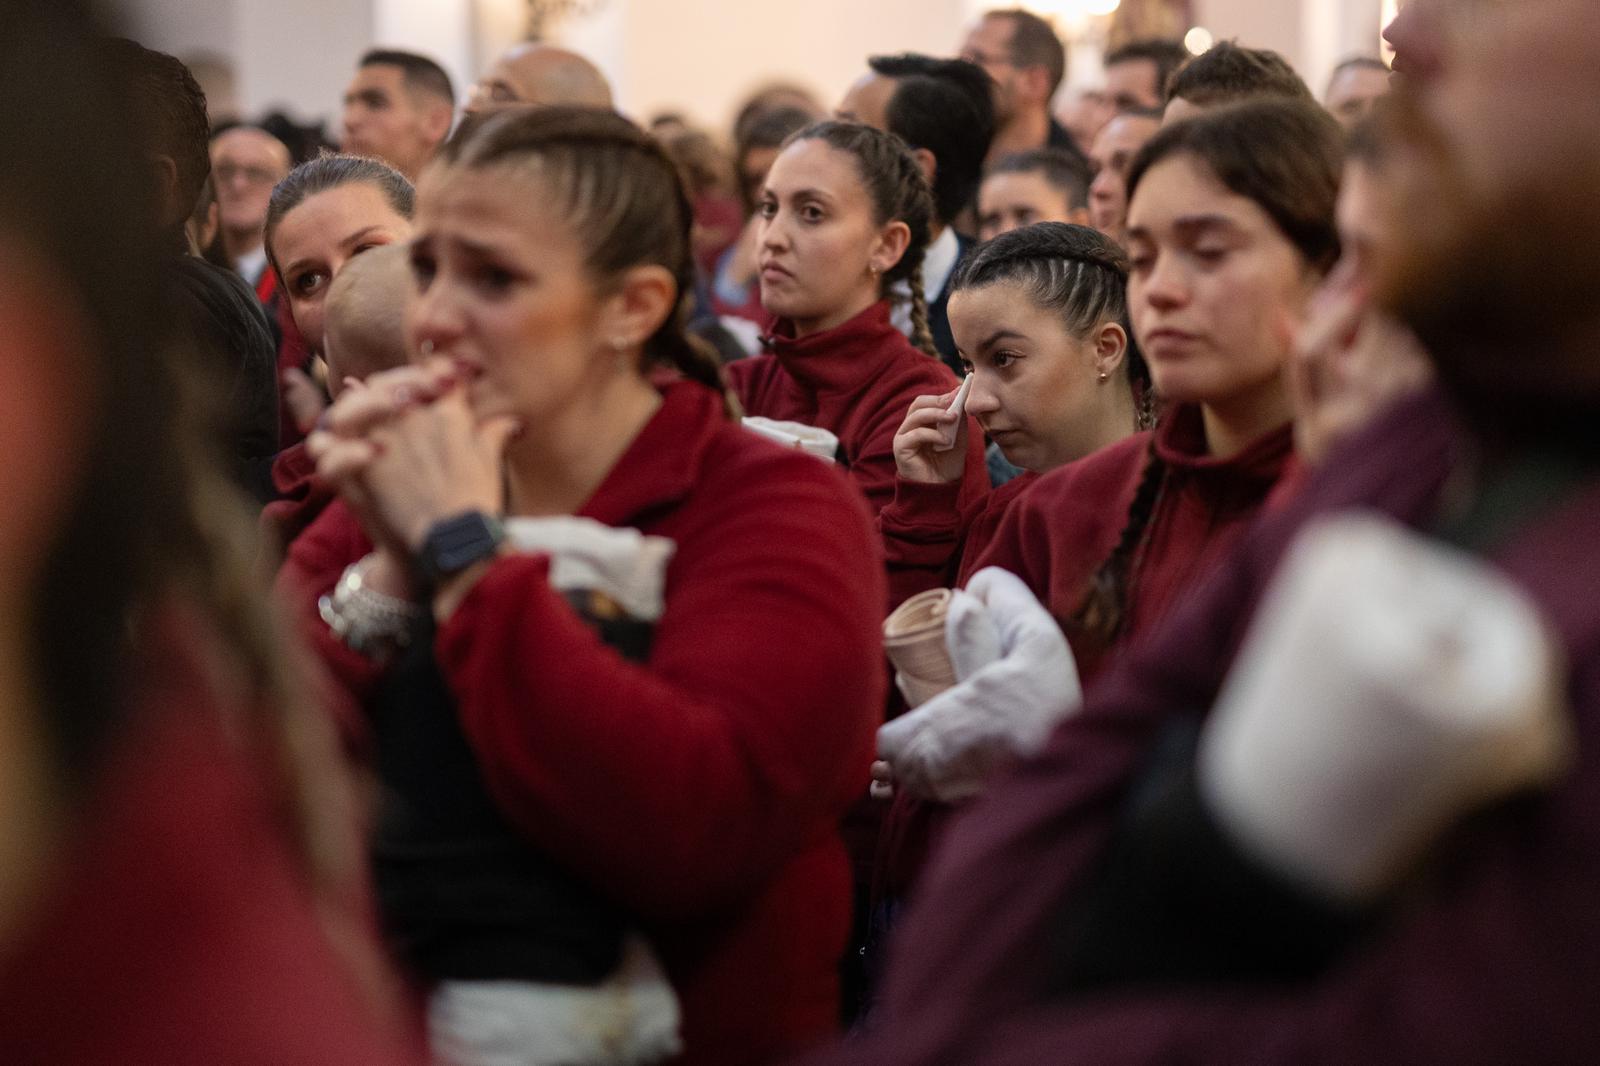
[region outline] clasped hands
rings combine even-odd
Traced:
[[[436,522],[473,510],[499,515],[505,508],[503,461],[506,444],[520,429],[520,422],[509,414],[479,418],[468,402],[469,373],[448,359],[436,356],[421,363],[380,372],[362,382],[351,379],[306,441],[319,475],[336,487],[377,547],[382,570],[389,571],[388,592],[399,595],[410,591],[393,587],[397,577],[409,571],[408,563]]]

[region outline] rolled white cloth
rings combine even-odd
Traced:
[[[643,1066],[680,1053],[678,999],[645,941],[634,935],[625,944],[622,965],[602,984],[591,987],[508,981],[444,981],[430,994],[427,1011],[430,1045],[437,1062],[450,1066]]]
[[[1563,769],[1571,744],[1560,654],[1536,608],[1520,590],[1480,561],[1374,514],[1357,512],[1323,519],[1301,533],[1268,591],[1199,743],[1198,784],[1209,809],[1248,851],[1308,886],[1345,901],[1371,900],[1407,872],[1456,819],[1512,791],[1549,781]]]
[[[792,421],[780,421],[758,416],[747,416],[742,419],[743,428],[788,447],[801,449],[812,455],[831,463],[836,461],[839,444],[837,436],[828,430]]]
[[[1082,704],[1082,691],[1072,653],[1059,626],[1019,577],[992,566],[973,576],[963,593],[956,594],[945,614],[945,638],[956,683],[878,730],[878,755],[892,767],[895,782],[921,797],[952,803],[981,793],[999,764],[1038,751],[1056,724]]]

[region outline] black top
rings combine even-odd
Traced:
[[[372,851],[381,913],[387,938],[401,960],[423,979],[522,980],[582,985],[598,983],[617,968],[627,924],[623,912],[536,848],[506,820],[489,792],[458,719],[455,701],[436,663],[432,617],[423,618],[404,656],[387,672],[373,702],[376,761],[383,792],[378,829]],[[629,658],[644,659],[651,627],[628,618],[594,623],[607,641]],[[586,610],[590,597],[577,592],[567,598],[590,621],[612,612]]]
[[[928,322],[934,345],[941,360],[960,378],[964,372],[948,319],[948,308],[951,286],[962,261],[969,250],[976,242],[954,230],[958,244],[958,252],[955,265],[947,277],[940,292],[936,294],[927,294],[928,304]]]
[[[178,316],[182,338],[212,373],[224,397],[223,450],[241,487],[263,503],[274,498],[269,469],[279,444],[277,360],[272,328],[254,294],[236,274],[195,256],[173,253],[164,262],[169,297]]]

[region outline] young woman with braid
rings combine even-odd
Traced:
[[[757,210],[761,217],[760,281],[763,305],[777,320],[767,341],[769,354],[731,364],[727,376],[747,415],[817,427],[838,438],[837,459],[877,513],[893,497],[895,480],[894,434],[914,397],[951,390],[956,378],[934,357],[919,272],[933,204],[918,162],[897,137],[863,125],[830,121],[809,126],[792,137],[769,171]],[[890,323],[889,287],[905,278],[912,292],[915,347]],[[974,432],[965,443],[962,501],[979,495],[985,486],[981,438]],[[910,593],[891,587],[890,607]]]
[[[850,916],[850,874],[837,823],[865,786],[872,732],[885,694],[877,632],[885,592],[868,516],[843,477],[826,464],[748,433],[731,416],[714,360],[684,334],[684,299],[691,290],[690,209],[673,165],[655,141],[617,114],[593,109],[544,108],[495,114],[449,143],[420,181],[406,332],[420,360],[345,391],[308,444],[341,496],[294,544],[280,580],[324,657],[369,713],[385,803],[372,853],[388,940],[427,992],[431,1042],[445,1062],[482,1063],[764,1062],[789,1056],[837,1026],[837,970]]]
[[[898,587],[940,588],[965,585],[1009,508],[1041,475],[1128,437],[1152,423],[1154,403],[1148,372],[1136,346],[1126,300],[1127,260],[1119,246],[1092,228],[1048,221],[1009,231],[975,248],[953,278],[949,321],[972,380],[966,410],[1024,473],[963,507],[957,503],[964,471],[958,452],[972,430],[948,410],[954,392],[915,399],[895,439],[898,474],[894,499],[878,516],[890,573]],[[931,839],[940,832],[948,808],[900,788],[886,814],[874,861],[874,960],[897,901],[908,893]],[[942,450],[950,428],[955,427],[958,451]]]
[[[1307,103],[1274,101],[1237,105],[1164,129],[1144,148],[1130,172],[1129,303],[1134,329],[1157,393],[1168,406],[1161,425],[1041,476],[1011,507],[970,570],[999,567],[1020,577],[1064,629],[1084,685],[1089,686],[1113,651],[1149,629],[1212,570],[1262,509],[1292,456],[1291,403],[1286,379],[1293,329],[1314,287],[1339,254],[1334,214],[1342,152],[1341,132],[1328,114]],[[901,766],[895,780],[937,796],[939,771]],[[887,761],[906,760],[898,737],[892,751],[879,739]],[[960,759],[950,752],[940,763],[955,772]]]
[[[1088,227],[1046,221],[1008,232],[975,248],[951,282],[950,323],[973,381],[965,408],[1010,462],[1027,472],[962,507],[957,504],[965,473],[964,450],[972,427],[948,411],[955,392],[915,399],[894,440],[897,471],[894,500],[879,513],[878,524],[895,584],[908,588],[919,572],[925,588],[964,584],[1011,503],[1043,473],[1084,457],[1153,424],[1154,398],[1146,367],[1135,343],[1126,300],[1127,259],[1118,245]],[[951,427],[956,431],[956,449],[944,449]]]

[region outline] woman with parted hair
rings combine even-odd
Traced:
[[[958,508],[969,425],[949,411],[954,392],[914,399],[895,439],[897,474],[894,499],[878,516],[892,571],[923,571],[929,588],[964,584],[1009,506],[1041,474],[1088,455],[1153,424],[1154,400],[1148,372],[1134,339],[1126,301],[1127,258],[1118,245],[1088,227],[1046,221],[1011,231],[978,246],[959,267],[951,287],[950,322],[973,382],[964,407],[1008,461],[1026,473]],[[957,447],[946,448],[952,429]]]
[[[1267,502],[1293,455],[1292,407],[1286,373],[1295,328],[1313,291],[1340,251],[1334,217],[1342,152],[1341,133],[1329,115],[1308,103],[1272,101],[1238,105],[1164,129],[1142,150],[1130,173],[1128,301],[1134,330],[1157,393],[1167,406],[1161,425],[1045,474],[1014,502],[970,570],[998,567],[1018,577],[1063,628],[1081,683],[1088,686],[1110,657],[1166,616],[1243,533]],[[999,765],[1043,741],[1048,726],[1082,701],[1077,683],[1025,694],[1009,683],[1000,691],[979,676],[938,696],[880,736],[880,750],[899,788],[940,800],[974,795]],[[948,732],[951,711],[963,718],[991,710],[990,727],[954,746],[929,743]]]
[[[324,303],[333,279],[348,261],[367,250],[408,240],[416,194],[409,179],[379,160],[351,155],[324,155],[298,165],[273,188],[265,218],[263,242],[270,268],[277,277],[295,332],[313,355],[324,356]],[[334,494],[318,477],[303,438],[327,404],[329,394],[336,398],[344,383],[333,374],[323,387],[298,367],[281,375],[284,403],[292,409],[299,424],[297,437],[278,454],[272,466],[272,485],[278,497],[265,507],[263,518],[273,551],[280,551],[320,514]]]
[[[760,199],[760,281],[763,307],[776,318],[765,355],[736,362],[728,368],[729,380],[747,415],[824,430],[836,444],[834,456],[877,513],[892,499],[895,478],[894,435],[912,399],[928,393],[949,391],[957,382],[934,354],[920,272],[932,209],[931,194],[917,161],[897,137],[863,125],[828,120],[794,134],[769,171]],[[891,323],[889,287],[904,279],[912,291],[913,345]],[[981,439],[973,433],[965,444],[963,500],[986,488]],[[910,593],[890,584],[891,607]]]
[[[876,629],[884,593],[865,512],[837,471],[744,431],[732,417],[714,359],[683,332],[692,275],[689,205],[672,162],[652,138],[610,111],[548,108],[495,114],[450,143],[420,181],[406,334],[420,361],[347,390],[309,441],[320,471],[342,495],[294,545],[280,579],[324,656],[368,712],[384,799],[373,857],[387,938],[427,994],[431,1044],[446,1062],[542,1063],[766,1061],[813,1043],[837,1025],[837,973],[849,916],[849,872],[836,823],[864,787],[874,719],[884,697]]]

